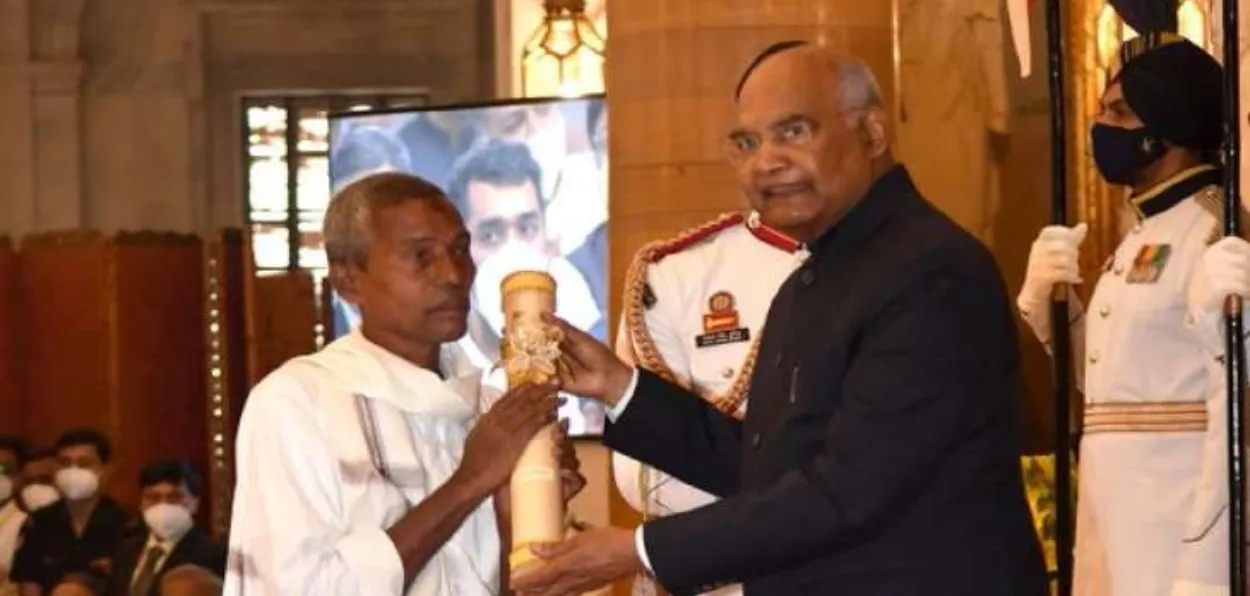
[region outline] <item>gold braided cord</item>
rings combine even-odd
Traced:
[[[689,390],[695,390],[690,384],[682,382],[663,359],[645,322],[646,268],[690,239],[709,235],[745,220],[741,213],[726,213],[714,220],[698,227],[685,231],[673,239],[649,243],[639,250],[629,268],[624,285],[624,305],[627,330],[630,334],[638,365],[671,382],[682,385]],[[759,347],[761,332],[754,340],[742,367],[728,391],[723,395],[713,395],[700,392],[701,396],[724,414],[742,419],[742,406],[745,402]]]
[[[626,332],[629,333],[637,365],[648,370],[666,380],[681,385],[689,390],[697,390],[688,383],[683,383],[667,364],[656,345],[645,321],[647,282],[647,268],[651,265],[694,239],[705,237],[744,221],[741,213],[725,213],[715,220],[684,232],[672,239],[652,242],[645,245],[637,252],[626,274],[623,301]],[[740,371],[726,393],[718,396],[705,392],[697,392],[720,412],[741,420],[760,345],[762,330],[754,339]],[[639,500],[644,521],[652,517],[648,504],[651,491],[648,486],[649,466],[640,463],[638,473]]]

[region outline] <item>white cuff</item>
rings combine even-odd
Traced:
[[[634,368],[630,382],[627,386],[623,394],[614,406],[606,408],[606,417],[610,422],[615,423],[623,415],[631,400],[636,390],[639,378],[638,368]]]
[[[336,543],[337,552],[353,575],[361,594],[400,594],[404,589],[404,567],[396,546],[388,534],[379,528],[358,525]]]
[[[654,575],[654,571],[646,551],[643,533],[643,525],[639,525],[635,532],[635,545],[638,556],[649,574]]]

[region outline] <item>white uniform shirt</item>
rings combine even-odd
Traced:
[[[17,594],[17,586],[9,581],[9,573],[12,568],[13,558],[18,547],[21,529],[27,518],[27,514],[17,506],[17,495],[15,494],[0,510],[0,596],[12,596]]]
[[[445,482],[459,465],[466,436],[487,396],[481,394],[481,371],[470,366],[455,346],[445,346],[441,366],[448,380],[399,358],[365,339],[357,330],[311,355],[290,360],[254,388],[244,409],[237,440],[237,478],[230,537],[230,556],[224,595],[290,594],[338,596],[481,596],[499,592],[500,545],[492,501],[486,500],[435,555],[405,591],[402,561],[386,530]]]
[[[1219,181],[1209,167],[1185,172],[1134,202],[1155,208],[1129,231],[1105,266],[1080,325],[1072,330],[1087,411],[1081,448],[1075,579],[1075,593],[1084,596],[1200,596],[1227,592],[1227,522],[1223,513],[1227,499],[1224,460],[1224,388],[1222,367],[1189,316],[1189,292],[1198,264],[1217,227],[1218,189],[1198,186],[1197,180]],[[1090,411],[1124,405],[1141,412],[1155,404],[1206,403],[1207,431],[1167,429],[1163,431],[1097,432],[1091,429],[1106,418],[1090,418]],[[1035,330],[1039,328],[1045,312],[1028,315]]]
[[[759,225],[753,219],[735,215],[662,244],[680,247],[645,268],[645,277],[653,301],[650,308],[641,307],[649,339],[676,381],[711,399],[726,396],[740,380],[745,365],[759,337],[770,306],[779,287],[807,257],[806,251],[793,244],[783,249],[783,240],[772,244],[756,236],[749,226]],[[648,516],[662,516],[694,509],[715,502],[715,497],[619,453],[613,453],[613,471],[618,490],[632,507]],[[719,294],[731,296],[733,313],[724,312],[737,320],[726,331],[743,330],[747,333],[732,336],[736,341],[700,347],[701,337],[710,337],[717,325],[705,326],[705,316],[713,316],[711,301]],[[630,332],[627,313],[623,318],[617,338],[617,354],[632,362],[636,361],[636,342],[647,341]],[[719,596],[741,593],[741,586],[727,586],[710,593]],[[745,401],[737,414],[745,413]]]

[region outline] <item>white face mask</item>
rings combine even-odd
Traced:
[[[0,474],[0,503],[7,501],[13,494],[13,489],[14,483],[12,478],[8,475]]]
[[[143,516],[147,526],[153,534],[162,540],[171,540],[179,538],[187,532],[193,525],[193,517],[188,507],[165,503],[160,503],[144,509]]]
[[[34,511],[50,505],[60,500],[60,493],[52,486],[45,484],[31,484],[24,486],[20,493],[20,498],[28,511]]]
[[[557,313],[575,327],[586,329],[597,321],[600,315],[587,282],[581,274],[565,259],[558,257],[552,258],[527,243],[508,244],[479,265],[473,288],[474,309],[483,315],[492,330],[497,334],[501,334],[505,321],[502,307],[501,282],[507,275],[520,270],[546,271],[555,278],[557,286]]]
[[[66,498],[72,501],[88,499],[95,495],[99,487],[99,476],[94,472],[80,467],[67,467],[58,471],[55,477],[56,486]]]
[[[500,334],[505,321],[502,309],[501,282],[507,275],[520,270],[549,271],[551,258],[530,244],[517,242],[512,242],[502,247],[493,255],[479,264],[472,291],[474,308],[483,315],[493,332]]]

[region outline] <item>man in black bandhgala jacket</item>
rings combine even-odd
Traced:
[[[534,548],[548,564],[513,583],[521,594],[574,594],[636,572],[651,572],[664,587],[677,594],[700,593],[725,582],[742,581],[747,595],[930,596],[1039,596],[1047,591],[1043,562],[1030,519],[1019,467],[1021,375],[1015,326],[1001,275],[985,247],[924,200],[904,169],[891,156],[889,127],[879,91],[868,66],[803,42],[774,45],[750,66],[736,96],[738,126],[729,135],[729,151],[745,194],[768,219],[801,231],[810,257],[782,286],[769,311],[756,360],[746,419],[738,423],[689,391],[622,363],[604,346],[562,322],[571,373],[564,380],[568,392],[600,398],[610,407],[607,445],[725,499],[697,510],[647,522],[635,531],[601,527],[559,543]]]

